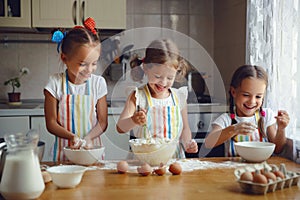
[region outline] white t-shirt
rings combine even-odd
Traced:
[[[92,96],[93,94],[94,101],[96,104],[99,98],[101,98],[107,94],[107,85],[105,79],[101,76],[92,74],[90,78],[89,79],[89,85],[91,93]],[[58,73],[51,76],[50,77],[48,82],[44,89],[45,89],[54,97],[58,100],[60,100],[62,95],[63,95],[62,80],[62,76],[65,76],[65,73]],[[69,90],[70,94],[79,95],[83,95],[88,94],[87,88],[85,83],[78,85],[72,84],[74,83],[68,82]]]

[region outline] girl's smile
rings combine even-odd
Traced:
[[[264,80],[253,78],[247,78],[242,81],[240,86],[237,88],[231,88],[231,92],[235,102],[236,108],[236,114],[241,117],[249,117],[254,115],[256,111],[260,108],[263,102],[263,99],[266,88],[266,84],[265,84]]]
[[[165,98],[169,96],[169,88],[173,85],[177,71],[177,70],[172,67],[171,67],[166,64],[162,65],[155,65],[150,68],[145,68],[145,73],[147,74],[148,78],[148,85],[152,95],[155,98]]]
[[[87,79],[91,77],[91,75],[97,68],[97,62],[100,55],[100,45],[96,46],[98,47],[82,46],[77,48],[79,49],[70,58],[62,53],[62,59],[68,67],[68,71],[69,79],[72,83],[76,84],[80,84],[84,83]]]

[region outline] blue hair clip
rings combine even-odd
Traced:
[[[58,30],[54,32],[51,39],[52,41],[58,44],[57,49],[58,53],[59,51],[60,45],[62,41],[65,36],[66,35],[59,30]]]

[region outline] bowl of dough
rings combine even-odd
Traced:
[[[105,147],[101,146],[97,146],[99,147],[94,147],[90,149],[81,148],[79,149],[72,149],[68,147],[64,147],[64,152],[68,160],[75,164],[81,165],[85,165],[85,166],[94,164],[101,160],[105,149]]]
[[[245,141],[243,142],[238,142],[234,144],[235,146],[236,151],[240,157],[241,157],[245,160],[251,162],[262,162],[268,159],[273,153],[275,149],[275,144],[273,143],[268,142],[250,141]]]
[[[133,139],[129,140],[129,143],[132,151],[136,158],[143,162],[147,163],[152,166],[158,166],[161,164],[165,164],[171,159],[175,152],[177,147],[178,141],[177,139],[155,138],[146,139],[144,138],[140,138],[136,139]]]

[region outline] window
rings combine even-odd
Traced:
[[[286,132],[288,137],[291,137],[295,135],[300,135],[300,106],[299,102],[300,86],[300,82],[299,78],[300,72],[300,31],[299,6],[300,0],[271,0],[247,0],[247,39],[246,62],[249,64],[254,64],[264,66],[269,75],[269,83],[265,100],[265,106],[271,108],[275,111],[279,109],[287,110],[290,116],[290,122]]]

